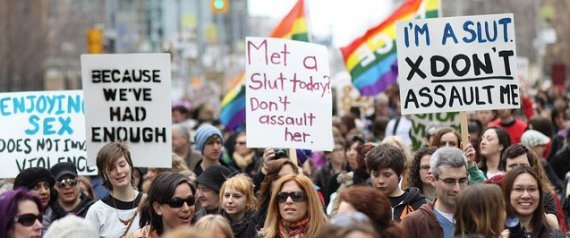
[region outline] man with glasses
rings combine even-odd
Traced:
[[[455,209],[457,197],[468,185],[467,161],[463,151],[454,147],[441,147],[432,156],[430,163],[430,170],[432,174],[429,179],[435,188],[437,197],[433,203],[423,205],[416,211],[410,214],[402,221],[402,225],[408,230],[410,237],[432,237],[436,238],[445,237],[454,237],[454,229],[455,223],[453,216]]]
[[[78,184],[78,173],[75,164],[71,162],[64,162],[54,165],[50,170],[51,174],[53,175],[56,182],[55,185],[55,189],[58,195],[57,201],[59,206],[64,210],[66,214],[73,214],[84,218],[89,208],[93,203],[93,201],[82,193],[80,191],[80,187]]]

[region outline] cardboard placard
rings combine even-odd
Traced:
[[[264,147],[324,150],[330,151],[333,147],[332,130],[332,104],[331,83],[327,50],[325,46],[303,42],[271,38],[248,38],[246,40],[246,119],[247,141],[248,147]]]
[[[123,141],[128,143],[134,165],[138,167],[171,167],[171,158],[172,154],[171,143],[171,71],[169,54],[99,54],[95,55],[82,55],[81,60],[83,87],[85,99],[86,131],[87,152],[89,164],[95,165],[97,152],[105,143]]]

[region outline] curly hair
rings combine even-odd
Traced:
[[[423,147],[418,150],[415,154],[413,159],[411,162],[409,167],[406,185],[405,187],[415,187],[419,189],[422,194],[423,194],[423,183],[421,180],[420,176],[420,172],[421,168],[420,167],[421,159],[426,155],[433,155],[437,149],[436,147]]]

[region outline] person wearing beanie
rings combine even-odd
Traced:
[[[534,130],[526,130],[522,135],[521,140],[521,144],[525,145],[526,146],[535,152],[539,157],[543,157],[547,145],[550,141],[550,138],[538,131]]]
[[[200,218],[209,214],[221,214],[222,210],[219,203],[219,194],[221,187],[226,180],[228,178],[232,175],[232,171],[225,167],[220,165],[213,165],[208,168],[202,173],[197,177],[196,181],[198,190],[197,195],[198,201],[200,202],[201,208],[196,212],[195,217],[195,221],[199,220]]]
[[[223,137],[221,131],[215,127],[206,123],[198,128],[195,134],[195,141],[197,150],[201,152],[202,156],[202,160],[198,162],[194,168],[192,168],[196,175],[198,176],[204,171],[208,168],[214,165],[221,165],[220,158],[222,153]]]
[[[24,188],[30,191],[34,195],[40,198],[40,201],[43,209],[42,212],[42,233],[45,233],[52,221],[52,217],[54,217],[54,211],[52,207],[56,199],[55,200],[56,193],[53,188],[55,181],[50,172],[46,169],[42,167],[32,167],[23,170],[18,174],[14,181],[14,189],[20,188]],[[57,217],[61,216],[60,213]]]
[[[78,173],[75,164],[71,162],[63,162],[55,165],[49,170],[54,177],[56,186],[54,187],[58,194],[57,205],[62,210],[65,215],[69,214],[73,214],[81,217],[85,217],[89,208],[94,202],[85,195],[80,192],[80,187],[78,184]]]

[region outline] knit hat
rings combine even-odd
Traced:
[[[522,144],[530,148],[540,145],[545,145],[550,142],[550,138],[549,138],[545,135],[535,130],[528,130],[523,133],[521,140],[521,144]]]
[[[26,187],[27,189],[31,189],[35,187],[39,182],[46,181],[52,187],[55,183],[54,179],[51,174],[48,170],[42,167],[33,167],[22,170],[15,179],[13,188]]]
[[[72,215],[69,215],[53,222],[45,234],[43,238],[73,238],[77,237],[88,238],[98,238],[98,233],[90,222],[80,217]]]
[[[232,172],[227,168],[223,166],[219,165],[211,166],[201,173],[196,180],[197,184],[202,184],[219,193],[222,185],[226,180],[228,178],[232,175]]]
[[[62,177],[66,175],[70,175],[74,177],[78,176],[77,170],[75,164],[71,162],[63,162],[55,165],[50,169],[50,171],[56,181],[59,181]]]
[[[195,134],[194,140],[196,145],[196,147],[202,154],[203,152],[204,146],[208,139],[212,136],[218,136],[223,144],[223,137],[221,131],[215,127],[211,125],[207,124],[200,126],[197,130]]]

